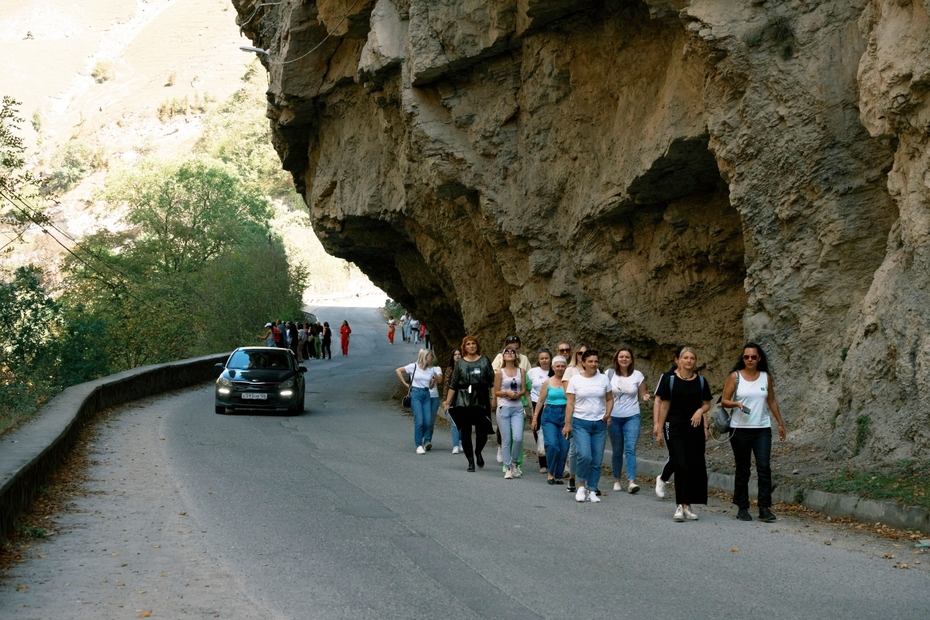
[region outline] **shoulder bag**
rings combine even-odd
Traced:
[[[416,368],[416,364],[414,364],[414,371],[412,375],[411,374],[410,387],[408,388],[408,392],[403,399],[402,403],[403,407],[407,408],[411,408],[411,394],[413,381],[415,376]]]

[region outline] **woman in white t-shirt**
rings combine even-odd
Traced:
[[[748,484],[750,476],[751,457],[755,456],[758,487],[758,497],[759,519],[764,522],[773,522],[777,519],[771,510],[772,497],[771,464],[772,424],[770,414],[777,420],[779,437],[783,442],[786,438],[786,429],[774,392],[774,387],[766,356],[760,345],[749,342],[745,347],[725,385],[721,400],[722,406],[732,408],[730,443],[735,457],[735,481],[733,502],[738,508],[737,519],[750,522]]]
[[[531,388],[529,396],[531,413],[536,411],[542,385],[554,374],[551,365],[552,354],[548,348],[543,348],[538,350],[538,366],[531,368],[527,374]],[[543,433],[535,425],[531,428],[537,445],[537,452],[540,473],[548,473],[547,463]]]
[[[438,384],[442,382],[442,370],[433,365],[434,357],[432,352],[422,348],[418,353],[417,362],[396,369],[396,374],[404,386],[410,391],[412,412],[414,417],[414,435],[417,454],[424,454],[432,448],[431,441],[435,414],[438,408],[439,402]],[[403,373],[407,374],[410,378],[409,382],[404,379]]]
[[[582,367],[581,360],[582,354],[588,350],[585,344],[578,345],[574,354],[569,356],[569,363],[563,375],[562,381],[563,389],[567,390],[570,378],[581,372]],[[569,474],[569,481],[567,491],[574,493],[576,490],[576,452],[573,439],[569,436],[569,448],[567,460],[567,467]],[[562,343],[559,346],[561,353],[562,347]]]
[[[581,502],[587,501],[600,502],[596,492],[607,434],[607,426],[613,406],[613,397],[609,379],[598,370],[598,351],[588,350],[581,355],[582,371],[570,379],[566,392],[566,420],[563,430],[563,435],[573,437],[576,452],[577,466],[576,474],[577,482],[576,501]]]
[[[640,434],[640,412],[639,401],[649,402],[649,396],[645,388],[643,374],[634,367],[635,360],[632,351],[626,348],[620,348],[613,358],[613,368],[608,370],[606,375],[610,381],[614,403],[608,430],[612,448],[612,467],[614,478],[613,491],[621,491],[621,474],[624,458],[626,462],[628,483],[627,490],[631,495],[638,492],[640,487],[635,483],[636,467],[636,449]]]

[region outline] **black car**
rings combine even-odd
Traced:
[[[300,366],[294,354],[288,349],[269,347],[243,347],[235,350],[224,364],[215,364],[222,371],[216,382],[215,393],[215,412],[221,414],[232,408],[278,410],[285,409],[289,415],[296,415],[304,410],[306,368]]]

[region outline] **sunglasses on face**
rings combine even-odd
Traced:
[[[760,359],[758,355],[743,355],[743,360],[751,361]]]
[[[520,341],[519,337],[514,336],[510,336],[506,338],[505,342],[510,343],[516,343]]]
[[[502,353],[507,354],[515,355],[516,352],[514,350],[510,349],[507,349]]]

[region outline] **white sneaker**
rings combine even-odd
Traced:
[[[639,485],[633,480],[630,480],[628,486],[628,493],[633,494],[637,493],[640,489]]]
[[[660,475],[656,480],[656,484],[655,491],[656,495],[660,498],[664,498],[666,494],[666,483],[662,479]]]
[[[588,492],[586,498],[586,500],[591,502],[593,503],[597,503],[601,501],[601,498],[596,495],[596,493],[592,492]]]
[[[578,502],[582,502],[586,501],[587,492],[586,488],[582,486],[577,488],[575,499]]]
[[[422,446],[418,446],[416,450],[416,453],[419,454],[426,454],[426,451],[424,447]]]
[[[513,477],[512,468],[510,467],[506,467],[504,475],[504,479],[512,479]]]
[[[459,446],[455,446],[452,450],[452,454],[459,454],[460,448],[459,450]]]
[[[693,512],[690,508],[684,508],[683,511],[685,519],[690,520],[698,520],[698,515]]]
[[[677,507],[673,517],[674,521],[678,522],[682,522],[685,520],[684,513],[682,505],[677,505]]]
[[[620,491],[622,490],[621,483],[618,481],[613,484],[613,491]]]
[[[502,450],[500,446],[497,448],[497,452],[496,459],[498,463],[502,463],[504,462],[502,454]]]
[[[513,466],[512,464],[513,477],[516,478],[520,478],[522,475],[522,471],[519,465],[515,464]]]

